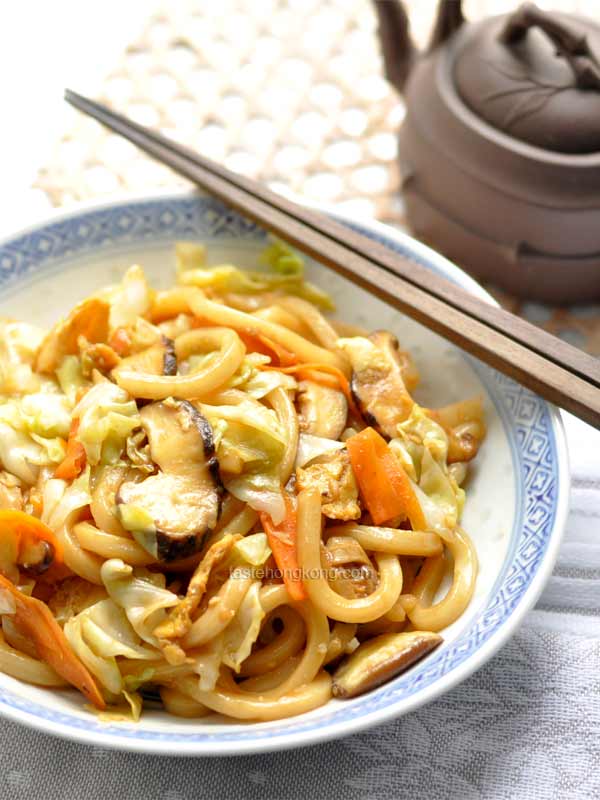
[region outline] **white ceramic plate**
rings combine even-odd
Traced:
[[[481,565],[475,595],[466,613],[444,633],[444,644],[407,672],[378,689],[350,701],[334,701],[311,713],[279,722],[239,724],[223,719],[208,722],[178,719],[156,711],[145,712],[139,723],[103,723],[85,709],[78,693],[47,691],[0,674],[0,714],[41,730],[85,742],[145,752],[187,754],[228,754],[256,752],[299,746],[342,736],[406,713],[436,698],[477,669],[505,642],[534,603],[551,572],[566,517],[569,479],[565,439],[558,411],[512,381],[464,354],[443,340],[321,266],[310,263],[310,277],[335,297],[339,318],[369,327],[390,329],[413,354],[423,377],[416,399],[438,406],[479,392],[484,394],[489,432],[469,482],[463,524],[474,539]],[[0,245],[0,314],[46,325],[103,284],[116,281],[130,263],[139,262],[156,285],[169,286],[174,276],[174,241],[191,238],[208,243],[210,261],[252,266],[264,243],[265,233],[213,199],[199,195],[165,195],[94,206],[56,217],[21,233]],[[379,224],[354,222],[350,225],[485,298],[491,299],[475,282],[439,255],[409,237]]]

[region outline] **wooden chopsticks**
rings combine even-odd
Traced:
[[[445,279],[328,217],[277,194],[253,180],[232,172],[186,147],[136,123],[100,104],[68,90],[64,97],[69,103],[134,143],[141,149],[219,198],[238,211],[303,251],[485,362],[596,427],[600,428],[600,361],[506,311],[486,303]]]

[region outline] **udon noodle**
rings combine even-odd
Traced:
[[[395,677],[442,642],[440,634],[460,618],[474,594],[478,561],[473,543],[460,525],[469,463],[476,455],[485,433],[481,400],[476,398],[433,409],[416,402],[417,368],[391,332],[369,332],[327,319],[332,300],[304,278],[302,259],[277,240],[267,250],[262,268],[247,272],[230,265],[206,266],[204,247],[188,243],[177,246],[177,286],[153,291],[140,267],[129,268],[121,282],[85,300],[47,332],[27,323],[3,321],[0,349],[0,672],[56,692],[73,685],[107,718],[138,717],[145,704],[178,716],[200,719],[214,713],[241,720],[275,720],[309,711],[335,698],[353,697]]]

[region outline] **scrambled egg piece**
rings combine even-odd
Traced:
[[[327,456],[323,456],[305,468],[298,468],[296,474],[297,485],[300,490],[307,488],[318,488],[323,501],[322,513],[329,518],[346,521],[360,518],[361,512],[358,502],[358,489],[347,451],[345,449]]]

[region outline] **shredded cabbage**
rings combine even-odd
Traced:
[[[33,372],[32,368],[36,353],[45,335],[43,330],[27,323],[10,321],[0,321],[0,393],[7,394],[20,394],[39,390],[40,378]]]
[[[262,263],[268,266],[278,274],[297,277],[302,277],[304,273],[304,262],[301,256],[295,251],[285,242],[277,237],[271,235],[269,246],[261,253],[260,260]]]
[[[426,517],[434,518],[437,527],[453,528],[460,518],[465,498],[464,492],[449,473],[447,464],[448,446],[448,437],[441,425],[429,417],[422,408],[414,403],[409,418],[398,426],[399,437],[391,441],[390,446],[406,468],[408,474],[418,485],[423,494],[429,499],[428,508],[432,502],[437,511],[423,509]]]
[[[297,382],[291,375],[287,375],[277,370],[261,370],[257,369],[243,382],[238,387],[256,400],[261,399],[277,388],[282,388],[287,391],[294,391],[297,387]]]
[[[261,471],[257,468],[253,471],[248,471],[239,476],[223,478],[223,482],[227,490],[238,499],[246,503],[256,511],[267,513],[272,519],[275,525],[281,523],[285,517],[286,512],[285,503],[277,471]]]
[[[282,290],[289,294],[301,297],[324,309],[331,310],[334,306],[328,294],[312,284],[304,280],[304,260],[281,240],[273,239],[271,244],[262,254],[260,260],[270,271],[245,270],[230,264],[226,264],[209,267],[205,265],[205,252],[203,248],[197,250],[188,243],[177,246],[178,282],[184,285],[193,286],[203,289],[208,288],[220,293],[253,294],[276,290]]]
[[[412,407],[410,415],[404,422],[399,424],[398,429],[399,436],[407,444],[418,439],[424,447],[428,449],[434,459],[440,463],[446,463],[448,448],[448,437],[442,426],[428,416],[423,409],[415,403]]]
[[[255,400],[246,398],[236,405],[226,406],[215,406],[201,405],[202,412],[208,419],[218,436],[217,455],[239,457],[244,465],[240,475],[222,476],[226,488],[236,497],[258,511],[264,511],[272,515],[274,520],[281,520],[286,513],[279,480],[279,465],[286,448],[286,433],[274,412]]]
[[[66,445],[65,440],[59,437],[48,439],[33,433],[30,435],[34,442],[41,446],[44,454],[44,461],[42,465],[46,466],[50,464],[59,464],[65,458],[66,452]]]
[[[126,442],[126,452],[133,468],[140,470],[143,473],[151,473],[155,471],[154,463],[152,462],[149,445],[145,431],[141,430],[131,433]]]
[[[63,359],[60,365],[55,372],[59,384],[62,391],[67,398],[71,408],[75,406],[78,391],[86,386],[90,385],[83,375],[80,359],[74,355],[67,355]]]
[[[158,657],[158,652],[140,644],[140,640],[133,630],[123,610],[112,599],[105,599],[94,604],[68,620],[64,626],[64,632],[72,648],[85,665],[104,687],[117,696],[123,691],[124,683],[115,657],[122,656],[132,659],[154,659]]]
[[[27,394],[19,400],[19,406],[21,421],[27,431],[42,437],[49,438],[61,437],[67,439],[71,423],[71,414],[68,399],[63,394],[43,393]]]
[[[210,691],[214,689],[219,676],[221,664],[225,664],[238,672],[243,662],[249,655],[253,645],[257,640],[265,613],[260,602],[259,595],[261,581],[252,583],[233,619],[221,634],[214,638],[199,650],[194,653],[194,672],[199,675],[199,688],[203,691]]]
[[[265,613],[260,602],[259,594],[262,581],[255,581],[249,588],[234,618],[223,633],[223,654],[222,659],[223,663],[232,668],[235,672],[239,672],[242,663],[250,654],[253,645],[257,640]]]
[[[201,403],[201,411],[212,425],[221,422],[226,423],[219,446],[236,455],[244,462],[263,462],[267,461],[271,464],[280,460],[284,452],[286,444],[286,433],[277,416],[273,410],[250,398],[244,398],[235,405],[213,406]]]
[[[453,487],[449,476],[439,463],[435,461],[429,450],[425,447],[421,464],[421,473],[419,485],[423,491],[435,504],[438,509],[444,514],[445,522],[445,527],[454,528],[459,518],[462,502],[459,504],[458,496]],[[464,492],[459,489],[460,494],[464,497]]]
[[[9,471],[16,475],[26,483],[31,484],[36,481],[39,467],[59,463],[65,456],[65,445],[62,439],[69,435],[70,417],[67,398],[53,391],[30,393],[19,398],[11,398],[0,404],[0,463]]]
[[[158,648],[159,644],[158,640],[153,634],[154,629],[166,619],[166,609],[175,606],[179,601],[178,596],[165,588],[165,576],[142,568],[133,568],[119,559],[110,559],[103,563],[101,570],[101,578],[110,597],[124,610],[131,625],[141,639]]]
[[[37,326],[23,322],[2,320],[0,324],[0,357],[4,356],[13,361],[32,365],[38,350],[45,336],[45,331]]]
[[[138,722],[140,717],[143,706],[142,697],[135,691],[129,691],[127,685],[127,676],[124,680],[125,687],[119,696],[115,695],[107,691],[104,692],[105,698],[110,705],[107,710],[100,711],[94,710],[99,720],[106,723],[121,722]]]
[[[196,652],[194,656],[194,660],[193,671],[199,675],[199,688],[203,691],[211,691],[214,689],[218,679],[223,656],[224,644],[224,635],[220,634],[212,639],[209,643]]]
[[[90,484],[90,470],[89,465],[70,485],[63,480],[52,478],[45,482],[43,493],[43,504],[42,521],[53,530],[58,530],[64,525],[70,523],[72,515],[91,503]]]
[[[389,441],[389,447],[401,463],[408,476],[414,481],[418,481],[423,448],[422,446],[410,441],[403,440],[398,437]]]
[[[232,548],[228,561],[228,565],[234,568],[237,566],[247,565],[255,567],[262,566],[267,560],[271,554],[271,550],[269,546],[267,536],[263,531],[258,533],[247,535],[235,543]]]
[[[44,456],[44,449],[26,434],[13,428],[4,422],[0,422],[0,463],[4,469],[16,476],[26,484],[32,485],[36,482],[40,465],[47,463],[47,459]]]
[[[332,310],[334,306],[328,294],[299,276],[292,274],[282,274],[272,275],[263,272],[242,270],[232,265],[228,264],[189,270],[180,273],[177,280],[184,285],[193,286],[203,289],[210,288],[219,293],[254,294],[270,291],[281,290],[288,294],[300,297],[326,310]]]
[[[251,398],[246,397],[235,405],[211,406],[201,403],[201,410],[218,434],[217,455],[236,456],[245,464],[240,475],[222,476],[224,484],[229,492],[258,511],[269,513],[276,524],[285,517],[285,506],[279,479],[279,465],[284,454],[287,441],[287,434],[274,411]]]
[[[296,456],[295,467],[303,467],[316,458],[344,449],[345,443],[304,433],[299,433],[298,446]]]
[[[126,272],[120,284],[108,287],[96,295],[110,304],[109,325],[111,329],[123,326],[133,325],[139,316],[144,317],[149,313],[152,303],[153,293],[149,286],[142,268],[137,265],[133,265]]]
[[[92,387],[84,396],[73,411],[73,417],[79,419],[78,437],[85,449],[88,463],[94,465],[100,463],[104,465],[117,463],[126,446],[127,440],[131,433],[141,425],[136,403],[127,392],[111,382],[101,382]]]

